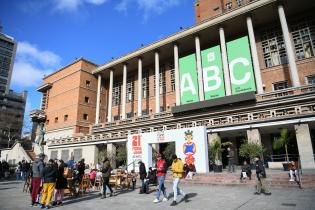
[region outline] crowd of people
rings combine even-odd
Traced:
[[[15,170],[17,180],[23,180],[31,178],[31,206],[39,205],[42,208],[48,209],[52,206],[59,206],[63,204],[65,189],[76,192],[77,185],[82,183],[83,178],[88,176],[92,186],[94,185],[97,177],[102,179],[101,199],[105,199],[108,191],[110,197],[115,194],[110,183],[110,178],[112,174],[112,168],[109,159],[105,158],[102,164],[98,163],[93,168],[85,164],[84,159],[77,162],[72,157],[66,164],[63,160],[51,159],[44,163],[45,155],[40,153],[32,163],[24,160],[18,163]],[[173,199],[171,206],[177,205],[178,201],[178,196],[181,195],[183,200],[187,201],[187,195],[180,187],[180,183],[182,178],[192,179],[196,172],[196,167],[192,164],[186,164],[174,154],[172,157],[172,162],[168,163],[163,154],[158,153],[156,156],[157,161],[155,170],[149,167],[148,172],[144,163],[139,160],[139,174],[133,170],[126,176],[131,177],[132,189],[135,190],[138,176],[141,182],[140,190],[139,194],[150,194],[149,185],[156,185],[156,191],[154,203],[167,202],[169,198],[165,185],[166,176],[168,171],[171,171],[173,180]],[[255,194],[261,194],[262,192],[267,195],[271,194],[269,187],[266,180],[266,171],[264,165],[259,156],[256,156],[254,163],[256,173],[257,181]],[[240,179],[241,183],[245,179],[251,180],[252,174],[251,165],[244,161],[241,170]],[[295,161],[290,161],[290,181],[298,181],[297,167]],[[9,165],[6,161],[2,161],[0,165],[0,177],[6,177],[5,173],[9,173]],[[229,151],[229,171],[234,172],[233,161],[233,154]]]

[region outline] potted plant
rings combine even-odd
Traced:
[[[288,145],[292,137],[288,130],[289,129],[283,128],[281,129],[280,130],[280,137],[275,139],[275,141],[273,143],[273,149],[278,150],[283,148],[284,146],[285,150],[285,162],[282,163],[284,171],[288,171],[289,169],[289,164],[288,149]]]
[[[221,143],[221,139],[220,137],[216,137],[209,146],[209,158],[212,163],[213,163],[212,168],[214,172],[222,172],[222,167],[223,169],[222,162],[222,156],[221,152],[223,151],[223,147],[230,145],[232,145],[232,143],[231,142],[227,142]]]
[[[247,140],[244,141],[247,143],[244,143],[240,146],[239,153],[240,156],[246,158],[250,160],[250,162],[251,166],[254,162],[255,157],[258,156],[262,157],[264,152],[267,150],[260,144],[252,142],[250,142]]]

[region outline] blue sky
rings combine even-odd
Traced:
[[[142,44],[146,45],[178,31],[180,27],[186,28],[194,24],[194,10],[193,6],[194,0],[1,0],[0,7],[0,22],[3,27],[3,32],[15,38],[18,43],[18,48],[13,73],[11,89],[20,92],[26,89],[29,94],[26,109],[26,118],[28,121],[28,111],[39,107],[41,94],[36,92],[36,88],[40,86],[44,75],[49,74],[70,63],[77,57],[84,57],[98,64],[103,64],[113,57],[117,57],[139,48]]]

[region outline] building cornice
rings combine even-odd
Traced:
[[[107,63],[100,66],[95,70],[91,73],[96,74],[106,69],[113,68],[115,65],[126,62],[131,59],[136,58],[148,52],[156,50],[162,46],[176,42],[177,40],[197,33],[207,28],[221,23],[225,21],[249,12],[256,9],[269,4],[278,1],[276,0],[258,0],[251,3],[240,8],[235,9],[230,11],[231,12],[221,14],[216,17],[212,19],[207,20],[191,27],[180,31],[167,37],[152,43],[149,45],[141,48],[137,50],[115,59]]]

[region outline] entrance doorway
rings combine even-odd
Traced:
[[[167,165],[171,165],[172,161],[172,159],[171,159],[173,154],[176,154],[175,146],[175,142],[165,142],[167,143],[162,143],[152,144],[152,166],[155,167],[156,165],[156,154],[159,153],[164,155],[167,163],[169,164]]]

